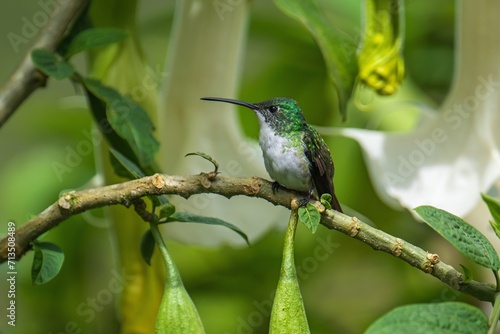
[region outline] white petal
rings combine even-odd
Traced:
[[[334,132],[356,139],[361,145],[368,163],[371,178],[379,195],[390,205],[411,208],[425,204],[435,206],[462,216],[470,212],[480,202],[480,192],[486,192],[500,177],[500,158],[499,154],[500,140],[500,80],[500,38],[497,32],[500,22],[496,13],[500,8],[500,2],[481,0],[475,2],[461,1],[458,19],[457,65],[452,89],[446,101],[434,117],[422,119],[422,125],[409,134],[392,134],[356,129],[339,129]]]
[[[474,207],[480,199],[480,192],[486,192],[500,176],[500,166],[498,158],[497,142],[491,140],[496,126],[500,121],[498,112],[487,109],[483,112],[463,113],[469,115],[467,119],[452,110],[440,114],[410,134],[390,134],[374,131],[355,129],[338,129],[337,133],[356,139],[361,145],[368,162],[371,178],[378,193],[385,202],[394,207],[402,206],[410,209],[420,205],[432,205],[462,216]]]
[[[233,8],[230,15],[222,15],[214,10],[211,2],[180,2],[176,9],[176,20],[170,46],[166,69],[168,73],[164,82],[162,105],[160,109],[159,122],[162,166],[165,173],[185,175],[211,171],[213,167],[210,163],[198,157],[183,157],[186,153],[200,151],[209,155],[219,162],[222,175],[251,177],[255,176],[268,177],[263,165],[262,154],[257,144],[248,140],[243,134],[234,107],[223,103],[200,101],[203,96],[235,97],[239,70],[239,61],[243,59],[246,25],[249,12],[249,4],[245,2]],[[281,207],[276,207],[263,200],[244,197],[233,198],[229,200],[220,196],[210,195],[197,195],[187,200],[172,196],[178,211],[185,211],[206,216],[220,218],[236,225],[248,235],[251,241],[260,236],[274,225],[279,223],[286,225],[288,218],[288,211]],[[165,236],[186,242],[214,246],[224,242],[236,245],[245,245],[244,240],[234,232],[226,228],[203,225],[179,224],[173,223],[166,226]]]

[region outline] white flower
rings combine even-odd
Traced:
[[[159,119],[159,130],[161,146],[161,159],[163,172],[176,175],[197,174],[213,170],[213,165],[198,157],[183,157],[187,153],[199,151],[209,155],[219,162],[222,176],[260,176],[270,179],[263,165],[262,153],[257,143],[249,140],[243,133],[233,106],[226,104],[207,103],[199,99],[205,96],[214,96],[235,98],[240,64],[244,50],[243,45],[248,7],[245,3],[238,6],[221,18],[218,12],[214,10],[211,2],[182,2],[176,14],[179,18],[175,26],[166,68],[167,73]],[[254,199],[246,197],[236,197],[229,199],[213,194],[202,194],[193,196],[187,200],[175,196],[171,198],[177,210],[210,217],[217,217],[238,226],[252,241],[265,233],[275,224],[280,223],[285,227],[288,220],[288,210],[273,205],[261,199]],[[234,232],[226,228],[214,226],[173,223],[164,225],[164,236],[185,242],[214,246],[226,243],[234,245],[245,245],[245,241]]]
[[[420,125],[410,133],[388,133],[358,129],[338,129],[328,132],[342,135],[356,139],[363,148],[372,181],[380,197],[391,206],[411,209],[420,205],[432,205],[461,216],[467,215],[480,201],[480,192],[487,192],[500,177],[500,39],[497,33],[500,22],[494,14],[500,9],[500,3],[485,1],[470,3],[463,0],[459,22],[456,71],[450,94],[439,110],[429,117],[423,118]]]

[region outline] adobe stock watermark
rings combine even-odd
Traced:
[[[21,28],[16,32],[8,32],[7,37],[16,55],[19,51],[21,46],[28,44],[49,21],[51,17],[53,17],[55,10],[58,6],[72,0],[40,0],[36,2],[40,9],[34,13],[31,17],[23,16],[21,19]]]
[[[301,280],[305,280],[309,278],[311,273],[315,272],[319,268],[319,264],[325,261],[340,247],[340,243],[333,242],[331,234],[327,234],[326,238],[318,237],[316,238],[317,244],[312,253],[312,255],[305,258],[296,267],[297,275]],[[255,307],[255,310],[248,314],[246,318],[239,316],[237,319],[237,323],[236,334],[249,334],[253,333],[255,328],[262,326],[266,320],[270,317],[275,293],[275,289],[270,293],[269,298],[261,301],[255,300],[251,304]]]
[[[66,145],[65,149],[66,153],[64,161],[52,161],[51,167],[59,181],[62,182],[64,175],[70,173],[82,163],[83,159],[94,152],[94,148],[100,145],[104,138],[104,134],[112,133],[113,129],[106,119],[99,120],[98,128],[86,129],[82,130],[82,135],[86,138],[81,140],[75,146]],[[146,73],[142,80],[140,85],[134,86],[130,91],[130,95],[132,100],[139,103],[147,97],[149,91],[157,90],[167,72],[162,71],[158,64],[155,70],[149,66],[146,67]],[[122,100],[115,100],[106,108],[112,108],[118,112],[119,121],[129,117],[129,113],[130,107]]]
[[[440,295],[440,298],[435,298],[437,299],[432,300],[432,303],[436,303],[449,302],[457,300],[458,296],[462,294],[460,291],[454,289],[449,286],[442,288]]]
[[[225,20],[224,19],[224,15],[228,12],[232,12],[236,7],[241,5],[246,0],[212,0],[212,4],[215,10],[221,21]]]
[[[491,74],[486,78],[482,76],[478,77],[478,83],[475,88],[474,95],[470,95],[464,98],[461,103],[456,103],[450,108],[446,110],[442,113],[442,122],[440,126],[437,126],[432,129],[428,138],[416,138],[413,143],[413,148],[407,153],[398,155],[398,162],[397,173],[386,171],[383,176],[393,185],[402,183],[405,179],[412,176],[420,166],[424,164],[426,160],[434,154],[439,145],[443,144],[448,140],[451,133],[458,130],[464,123],[464,121],[470,118],[473,112],[477,112],[477,109],[481,102],[487,100],[493,94],[497,93],[500,86],[500,81],[494,81]]]
[[[96,292],[96,294],[88,297],[77,306],[75,312],[79,319],[69,321],[65,324],[63,329],[57,332],[49,332],[49,334],[73,334],[82,333],[81,323],[89,324],[96,318],[97,314],[103,311],[107,306],[113,302],[118,294],[122,292],[125,287],[132,281],[133,277],[124,273],[124,269],[120,272],[115,269],[110,272],[112,277],[104,288]]]

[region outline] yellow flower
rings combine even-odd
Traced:
[[[400,85],[404,77],[404,61],[401,54],[403,42],[403,12],[401,7],[403,4],[398,0],[365,0],[365,26],[362,44],[358,57],[359,71],[359,77],[362,82],[373,89],[378,93],[382,95],[390,95],[394,94]]]

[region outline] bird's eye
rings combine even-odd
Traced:
[[[269,111],[272,113],[274,113],[278,111],[279,111],[279,107],[274,105],[269,107]]]

